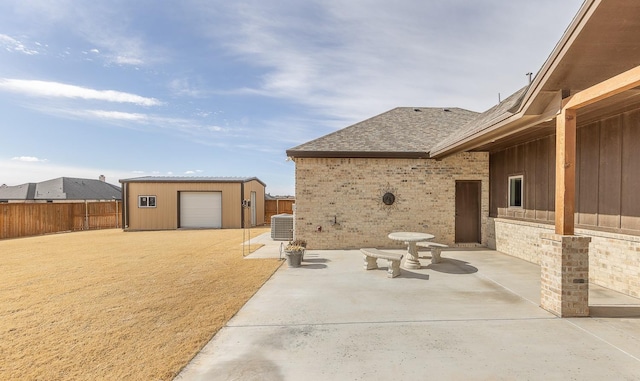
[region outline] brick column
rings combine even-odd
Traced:
[[[589,316],[588,295],[589,258],[588,257],[590,237],[579,237],[571,235],[565,235],[542,233],[541,241],[541,307],[560,317],[580,317]]]

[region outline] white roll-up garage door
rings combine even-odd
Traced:
[[[180,228],[222,228],[222,192],[180,192]]]

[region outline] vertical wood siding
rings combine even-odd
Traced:
[[[554,151],[555,141],[555,136],[551,136],[524,144],[515,146],[490,155],[490,182],[491,186],[490,213],[491,217],[506,216],[546,221],[554,218],[552,212],[555,202],[554,194],[555,178],[555,155]],[[523,208],[507,208],[508,200],[508,176],[523,175],[524,195]]]
[[[621,205],[623,212],[621,218],[621,229],[640,230],[640,148],[637,146],[640,141],[640,112],[636,112],[624,114],[622,137],[622,176]]]
[[[637,147],[640,137],[640,110],[635,110],[599,121],[579,126],[577,133],[576,179],[576,224],[587,227],[597,227],[622,231],[640,231],[640,151]],[[511,217],[552,222],[554,218],[555,188],[555,135],[507,148],[507,149],[490,154],[490,217]],[[522,209],[508,208],[508,176],[524,174],[524,205]]]

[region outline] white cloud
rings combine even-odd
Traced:
[[[175,78],[169,82],[168,86],[171,91],[175,94],[179,96],[187,96],[197,98],[207,95],[207,92],[200,90],[196,88],[191,84],[189,79],[185,78]]]
[[[12,161],[31,162],[46,162],[49,160],[45,159],[41,159],[36,157],[30,156],[21,156],[19,157],[14,157],[11,159]]]
[[[98,90],[56,82],[47,81],[0,78],[0,90],[9,91],[31,96],[50,98],[67,98],[91,100],[96,100],[119,103],[129,103],[144,106],[155,106],[163,104],[158,99],[140,96],[135,94],[111,90]]]
[[[21,18],[22,22],[43,33],[47,33],[52,28],[59,28],[63,25],[65,34],[81,39],[94,46],[96,50],[100,50],[102,56],[108,63],[123,66],[140,66],[161,60],[162,55],[153,50],[163,50],[160,46],[148,47],[148,41],[138,34],[137,22],[132,11],[137,5],[119,1],[105,2],[79,2],[71,0],[47,0],[45,1],[14,1],[10,9],[12,13]]]
[[[144,62],[141,58],[133,56],[124,56],[118,55],[114,57],[112,57],[114,63],[121,65],[125,65],[140,66],[144,64]]]
[[[24,43],[14,38],[4,34],[0,34],[0,46],[4,46],[5,50],[12,52],[17,52],[22,53],[28,55],[35,55],[40,54],[38,50],[27,48]],[[36,43],[36,45],[41,46],[40,44]]]
[[[80,115],[92,116],[101,119],[109,119],[125,121],[133,121],[145,123],[150,120],[149,116],[144,114],[138,113],[132,113],[115,111],[97,110],[86,110],[77,114]]]
[[[199,174],[205,172],[202,170],[189,170],[184,172],[185,175],[192,175]]]
[[[32,182],[38,182],[61,177],[72,177],[96,179],[102,174],[106,176],[108,182],[117,185],[119,179],[131,177],[129,171],[119,171],[112,168],[98,168],[52,163],[47,160],[32,161],[30,160],[14,160],[14,158],[8,160],[0,158],[0,184],[4,183],[11,186]]]
[[[482,111],[492,106],[497,99],[497,93],[510,94],[526,84],[525,73],[539,68],[579,7],[582,0],[562,2],[548,0],[532,3],[527,0],[502,1],[494,0],[436,2],[369,0],[338,1],[332,0],[276,3],[246,0],[230,3],[225,10],[228,22],[210,23],[206,27],[210,38],[219,40],[241,60],[264,71],[262,82],[253,88],[240,89],[243,93],[276,97],[299,103],[320,114],[351,121],[357,121],[397,106],[457,106]]]
[[[93,123],[106,123],[113,126],[141,131],[152,131],[157,132],[162,131],[167,134],[172,135],[201,144],[212,146],[228,146],[228,144],[220,141],[220,139],[236,136],[241,133],[247,133],[242,128],[236,128],[222,127],[217,125],[206,123],[198,119],[171,117],[153,114],[125,112],[112,110],[82,109],[71,108],[62,106],[53,107],[37,105],[30,106],[39,112],[59,117],[83,120]]]

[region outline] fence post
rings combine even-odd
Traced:
[[[84,230],[89,230],[89,224],[88,207],[88,202],[89,201],[85,200],[85,215]]]

